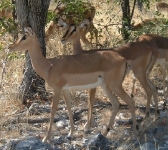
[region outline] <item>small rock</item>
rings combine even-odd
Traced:
[[[137,122],[139,123],[143,121],[143,117],[139,115],[137,115],[136,118]]]
[[[163,95],[164,91],[163,93],[163,90],[158,90],[158,94],[161,95]]]
[[[45,112],[50,113],[51,108],[50,107],[49,105],[39,105],[38,103],[34,103],[29,107],[28,111],[29,109],[29,114],[31,115],[35,114],[33,115],[39,115],[40,113],[44,113]]]
[[[7,143],[7,140],[2,138],[0,138],[0,143],[4,144]]]
[[[152,143],[149,142],[145,143],[141,146],[140,145],[140,150],[156,150],[156,146]]]
[[[124,130],[124,136],[129,137],[130,135],[129,131],[128,130]]]
[[[110,148],[111,145],[112,147],[112,142],[110,141],[106,138],[100,133],[96,135],[89,140],[86,150],[99,150],[97,149],[109,150]]]
[[[85,146],[87,146],[89,141],[89,139],[83,139],[82,145],[83,144]]]
[[[168,139],[168,135],[164,135],[163,137],[164,139]]]
[[[160,118],[163,118],[168,116],[167,112],[164,111],[160,111]]]
[[[38,128],[42,126],[41,125],[40,123],[35,123],[33,126]]]
[[[164,138],[164,136],[167,132],[164,127],[158,127],[153,129],[153,133],[154,133],[156,138],[160,140]]]
[[[126,113],[119,113],[118,117],[121,119],[123,119],[127,118]]]
[[[68,138],[65,136],[58,136],[54,137],[52,140],[51,138],[51,143],[56,144],[54,145],[58,144],[61,145],[59,144],[65,143],[69,143],[70,142]]]
[[[130,117],[125,117],[127,116],[123,113],[120,113],[116,118],[116,120],[117,124],[122,125],[132,124],[132,118]],[[136,118],[137,122],[139,123],[143,121],[143,117],[139,115],[137,115]]]
[[[168,145],[163,144],[165,145],[161,146],[159,146],[159,150],[168,150]]]
[[[145,135],[145,139],[143,140],[146,140],[142,142],[148,142],[149,143],[154,141],[153,136],[153,134],[151,133],[146,133]]]
[[[61,120],[57,122],[56,121],[56,126],[58,129],[63,128],[66,126],[67,121],[65,120]]]
[[[38,103],[34,103],[30,105],[32,106],[29,107],[29,112],[31,115],[37,112],[38,108],[39,108],[39,104]]]
[[[3,150],[10,150],[15,149],[16,146],[19,141],[20,140],[12,140],[14,139],[11,140],[7,143],[4,145]]]
[[[129,145],[124,144],[120,146],[116,149],[119,150],[126,150],[127,149]]]
[[[59,150],[55,148],[53,149],[49,144],[45,143],[44,143],[39,139],[32,137],[30,138],[28,138],[24,140],[13,140],[7,143],[5,146],[3,150],[13,149],[14,150],[31,150],[29,149],[34,150]]]
[[[87,99],[88,98],[88,94],[82,93],[80,95],[80,99]]]

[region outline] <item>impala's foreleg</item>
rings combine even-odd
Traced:
[[[71,107],[70,94],[71,93],[67,90],[64,90],[62,91],[64,96],[65,100],[69,115],[70,123],[71,128],[69,134],[68,133],[68,138],[72,138],[73,136],[74,128],[74,124],[72,112]]]
[[[95,98],[96,91],[96,87],[95,89],[91,89],[89,92],[90,98],[89,96],[88,103],[88,111],[87,122],[85,124],[84,128],[85,132],[91,131],[90,130],[90,128],[94,125],[92,123],[94,122],[94,118],[92,116],[93,106]]]
[[[43,139],[43,140],[41,141],[46,142],[50,139],[51,134],[52,126],[54,120],[54,116],[56,112],[56,111],[59,101],[61,91],[59,90],[55,90],[54,93],[53,101],[51,107],[51,113],[49,126],[47,134]]]

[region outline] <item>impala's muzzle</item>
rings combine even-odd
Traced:
[[[61,40],[61,43],[64,44],[68,41],[66,40],[67,38],[67,36],[71,36],[76,30],[76,25],[74,24],[70,24],[69,28],[67,30],[63,36]],[[74,27],[72,31],[71,28],[71,27]]]
[[[9,52],[14,51],[13,46],[13,44],[11,44],[8,46]]]
[[[65,39],[61,39],[61,43],[64,44],[66,43]]]
[[[8,46],[9,52],[14,51],[15,51],[16,46],[17,48],[18,43],[22,42],[22,41],[26,40],[26,35],[24,35],[13,44],[11,44]]]

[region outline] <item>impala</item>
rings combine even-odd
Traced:
[[[51,132],[54,116],[58,105],[61,92],[62,92],[65,98],[65,101],[68,109],[71,127],[68,137],[72,137],[74,129],[73,122],[71,107],[70,96],[69,89],[90,89],[98,87],[96,86],[101,86],[109,98],[112,104],[113,108],[113,112],[110,118],[110,120],[105,131],[104,136],[108,132],[110,127],[113,125],[115,117],[116,116],[120,106],[120,104],[116,96],[111,92],[114,92],[124,100],[129,107],[132,115],[133,121],[133,130],[136,137],[137,135],[137,125],[135,111],[135,104],[134,102],[123,89],[122,84],[124,77],[128,67],[125,59],[117,53],[112,51],[91,51],[78,55],[72,55],[66,56],[64,55],[53,58],[48,59],[43,56],[39,41],[35,34],[28,26],[25,30],[26,34],[15,43],[9,46],[9,51],[19,51],[28,50],[32,63],[33,67],[37,73],[44,79],[53,90],[54,94],[53,100],[51,108],[51,114],[49,126],[47,134],[42,141],[44,142],[48,141],[51,135]]]
[[[167,98],[168,94],[168,92],[166,95],[166,87],[165,89],[166,85],[166,81],[167,73],[168,71],[166,66],[168,63],[168,38],[166,37],[160,36],[162,35],[152,34],[143,34],[145,35],[141,35],[139,38],[138,37],[136,41],[143,43],[146,43],[144,44],[151,46],[149,47],[154,47],[150,50],[155,50],[156,56],[156,64],[160,64],[161,66],[163,78],[163,89],[164,97]],[[132,94],[133,96],[134,89],[136,78],[133,79],[133,85]],[[151,70],[149,70],[148,74],[149,74]]]
[[[98,31],[94,25],[93,22],[93,18],[94,20],[96,10],[94,6],[90,5],[92,4],[88,2],[86,4],[84,1],[83,5],[85,12],[83,14],[83,18],[85,19],[89,19],[91,23],[87,27],[85,30],[81,29],[80,39],[86,44],[88,44],[92,43],[92,40],[94,37],[95,34],[96,41],[96,45],[97,47],[98,39]],[[58,1],[58,3],[54,11],[57,17],[59,18],[59,17],[63,18],[66,23],[68,24],[72,24],[76,23],[76,20],[80,18],[76,18],[77,16],[77,14],[72,13],[72,12],[68,14],[65,13],[66,7],[67,6],[60,1]],[[50,23],[46,29],[46,39],[48,40],[50,36],[54,31],[59,29],[59,26],[57,26],[58,20],[57,18],[55,21],[50,22]],[[91,37],[90,36],[91,41],[90,43],[86,37],[86,35],[88,32],[90,33]]]
[[[168,16],[168,4],[164,2],[159,2],[157,3],[156,4],[156,8],[155,6],[156,11],[161,12],[166,12]]]
[[[161,23],[165,21],[165,19],[163,18],[149,18],[151,19],[146,19],[142,20],[142,22],[135,24],[133,22],[131,29],[132,31],[136,31],[141,30],[145,27],[152,28],[156,27],[158,24],[158,22],[162,22]]]
[[[7,19],[12,18],[12,10],[7,8],[6,9],[2,9],[1,7],[0,13],[0,17],[5,18],[9,18]]]
[[[155,65],[159,64],[161,68],[161,72],[163,77],[163,94],[165,99],[167,99],[168,93],[168,88],[166,84],[166,80],[168,73],[167,67],[168,63],[168,61],[167,60],[163,58],[164,59],[161,58],[159,59],[157,59],[155,64],[157,64]],[[132,88],[131,97],[134,97],[135,86],[136,80],[136,78],[133,74],[132,78],[133,76],[133,84]],[[151,70],[147,72],[148,75],[148,77],[152,69],[151,67]],[[152,100],[151,103],[153,105],[155,105]],[[165,49],[165,53],[168,53],[166,51]],[[162,51],[164,51],[163,48]],[[167,94],[166,92],[167,89]]]
[[[146,118],[149,114],[150,103],[152,95],[154,96],[155,108],[155,116],[157,117],[159,113],[158,108],[157,92],[156,88],[153,83],[149,80],[147,72],[152,68],[155,62],[155,50],[152,51],[151,49],[155,49],[156,48],[152,48],[144,43],[137,42],[133,42],[124,45],[117,48],[113,48],[109,49],[108,50],[117,52],[127,60],[128,66],[130,66],[134,74],[138,80],[139,80],[147,95],[147,101],[146,116],[145,114]],[[74,47],[73,46],[74,51],[77,51],[85,53],[85,52],[82,48],[80,42],[80,28],[85,27],[90,23],[87,19],[82,22],[80,26],[74,25],[75,24],[69,25],[62,20],[60,20],[60,25],[61,25],[66,28],[67,28],[67,30],[65,34],[62,38],[62,43],[71,42],[72,42]],[[96,89],[92,89],[90,93],[91,94],[91,98],[89,100],[88,120],[85,126],[85,131],[87,131],[90,129],[92,117],[92,111],[94,99],[93,97],[95,96]],[[115,80],[113,79],[111,78],[111,80]]]

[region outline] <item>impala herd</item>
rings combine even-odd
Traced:
[[[47,83],[52,89],[54,93],[51,109],[51,113],[49,126],[47,134],[43,139],[43,143],[50,140],[52,125],[59,101],[61,92],[63,93],[68,110],[71,128],[68,137],[73,137],[74,126],[71,108],[70,94],[69,89],[90,89],[90,97],[88,103],[89,107],[87,121],[85,125],[85,131],[89,131],[92,125],[93,120],[92,113],[96,90],[99,85],[102,88],[109,98],[112,105],[113,111],[109,120],[109,122],[103,134],[105,137],[113,125],[120,106],[120,105],[117,95],[127,104],[132,115],[133,123],[133,131],[136,138],[138,135],[138,129],[135,111],[135,102],[125,91],[122,84],[125,77],[131,69],[136,79],[138,79],[145,91],[147,96],[147,101],[145,118],[149,117],[149,112],[151,100],[153,96],[155,108],[155,117],[159,117],[158,102],[158,97],[157,90],[155,86],[148,77],[154,65],[157,63],[161,64],[163,69],[164,85],[164,91],[165,89],[166,66],[168,57],[168,38],[154,34],[145,34],[139,37],[136,41],[125,44],[115,48],[103,49],[95,49],[87,51],[83,50],[81,46],[80,39],[86,40],[86,33],[92,29],[92,27],[96,30],[93,24],[93,19],[96,11],[91,7],[93,11],[88,12],[93,12],[92,17],[86,15],[86,18],[78,25],[71,20],[68,22],[61,18],[57,19],[56,27],[63,27],[66,31],[60,40],[64,44],[68,42],[72,42],[74,55],[64,55],[53,58],[45,58],[42,53],[38,39],[30,27],[24,27],[25,34],[17,41],[8,47],[10,51],[19,51],[28,50],[32,63],[34,69]],[[134,89],[133,85],[132,96]],[[166,92],[164,92],[166,98]]]

